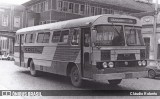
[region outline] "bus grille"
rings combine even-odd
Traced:
[[[137,67],[138,65],[138,61],[119,61],[115,62],[115,67]]]
[[[101,59],[102,61],[111,60],[111,51],[109,50],[102,50],[101,53]]]

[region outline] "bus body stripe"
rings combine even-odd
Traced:
[[[57,46],[57,48],[54,55],[53,60],[58,60],[63,61],[74,62],[76,59],[80,51],[80,47],[76,46]]]
[[[33,53],[42,54],[44,47],[45,46],[23,46],[22,49],[24,53]],[[19,52],[19,46],[16,46],[15,48],[15,52]]]

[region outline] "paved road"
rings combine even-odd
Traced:
[[[15,66],[13,61],[2,61],[1,59],[0,64],[0,89],[5,90],[5,89],[10,90],[160,90],[160,78],[152,79],[145,78],[137,79],[133,79],[123,80],[120,85],[116,86],[111,86],[108,84],[93,82],[86,82],[85,86],[82,88],[77,88],[73,87],[70,83],[70,80],[66,77],[55,75],[47,73],[43,73],[40,77],[34,77],[30,76],[29,70]],[[48,98],[50,99],[49,96]],[[95,99],[95,97],[93,98]],[[159,99],[158,97],[157,99]]]

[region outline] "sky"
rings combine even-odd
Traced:
[[[0,0],[0,3],[4,3],[15,4],[19,5],[25,2],[30,1],[28,0]]]

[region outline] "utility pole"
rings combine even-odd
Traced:
[[[158,0],[156,0],[155,9],[154,19],[153,30],[153,37],[154,51],[154,60],[157,60],[157,39],[156,35],[157,31],[157,23],[158,9]]]

